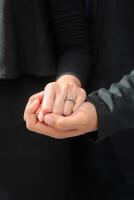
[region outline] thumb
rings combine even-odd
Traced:
[[[44,122],[48,124],[50,126],[59,130],[65,131],[70,130],[76,130],[78,127],[80,123],[80,117],[77,115],[66,116],[66,117],[60,115],[52,114],[48,114],[44,116]]]

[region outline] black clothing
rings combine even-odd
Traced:
[[[0,119],[1,123],[0,128],[0,182],[4,187],[8,194],[10,200],[39,200],[43,199],[48,200],[73,200],[72,195],[72,177],[71,149],[72,139],[64,140],[57,140],[29,132],[25,127],[23,116],[24,109],[28,99],[31,95],[44,89],[44,87],[48,82],[55,81],[56,77],[66,73],[70,74],[74,74],[84,83],[88,77],[87,70],[90,65],[89,63],[90,59],[88,43],[86,19],[85,14],[85,4],[83,0],[9,0],[0,0],[0,89],[1,93],[0,104]]]
[[[88,91],[91,92],[100,88],[109,88],[112,83],[119,82],[125,74],[129,74],[134,68],[134,36],[134,28],[133,24],[134,16],[134,2],[131,0],[126,1],[118,0],[97,1],[92,1],[96,6],[92,15],[89,20],[90,36],[92,42],[94,65],[88,81]],[[134,147],[133,143],[134,139],[134,130],[132,116],[133,118],[133,106],[134,94],[133,71],[131,75],[124,77],[120,83],[111,86],[111,94],[108,90],[102,89],[88,96],[90,98],[97,108],[99,125],[99,130],[96,134],[101,142],[93,146],[95,149],[95,162],[98,163],[97,169],[100,174],[105,171],[106,177],[110,180],[114,175],[110,175],[113,166],[116,172],[121,172],[126,183],[134,183]],[[118,178],[115,175],[115,184]],[[88,138],[93,139],[89,133]],[[108,150],[107,146],[111,146],[112,147]],[[124,97],[121,101],[119,97]],[[110,151],[112,154],[108,155]],[[105,140],[104,137],[108,137]],[[114,162],[111,162],[112,158]]]
[[[87,89],[89,96],[89,101],[93,102],[97,108],[99,125],[99,131],[87,134],[77,139],[77,141],[74,145],[74,153],[75,157],[74,170],[74,179],[77,179],[75,187],[80,200],[90,199],[91,192],[95,196],[91,199],[96,199],[100,198],[105,199],[124,199],[126,200],[134,198],[133,187],[128,184],[134,184],[134,125],[132,117],[133,117],[134,105],[134,80],[133,76],[134,62],[134,1],[132,0],[89,0],[89,5],[92,5],[92,13],[89,13],[89,32],[90,44],[93,50],[92,59],[93,66],[88,80]],[[111,84],[119,82],[123,76],[131,73],[131,75],[127,76],[119,83],[111,87],[110,91],[103,89],[91,94],[91,92],[99,89],[100,88],[109,88]],[[93,143],[97,138],[99,139],[99,143]]]
[[[8,196],[7,192],[3,186],[1,184],[0,186],[0,200],[10,200],[9,196]]]
[[[87,100],[93,103],[96,107],[98,118],[98,131],[96,135],[92,134],[92,135],[96,141],[102,140],[102,139],[107,137],[120,131],[129,130],[134,129],[134,69],[129,75],[125,75],[118,83],[112,84],[109,90],[104,88],[98,90],[90,94],[87,98]]]
[[[45,84],[54,80],[54,77],[46,77],[44,84],[44,77],[22,76],[17,79],[9,80],[1,80],[0,83],[1,98],[0,99],[0,123],[1,121],[0,130],[0,182],[4,187],[7,194],[11,200],[39,200],[43,199],[48,200],[53,200],[57,199],[62,200],[66,200],[70,199],[73,200],[72,195],[72,174],[71,149],[72,141],[71,139],[65,140],[57,140],[29,132],[25,127],[25,123],[23,120],[23,114],[26,103],[28,98],[33,94],[42,90]],[[0,190],[0,196],[2,194]]]
[[[0,10],[1,14],[0,21],[0,78],[4,78],[4,79],[17,77],[20,74],[33,74],[39,76],[60,75],[64,73],[69,73],[74,74],[80,78],[82,82],[85,82],[88,76],[86,72],[89,67],[89,59],[90,61],[89,49],[87,40],[87,29],[85,13],[85,1],[79,0],[71,0],[67,1],[59,0],[19,0],[21,1],[13,0],[10,1],[6,0],[1,0],[0,5]]]

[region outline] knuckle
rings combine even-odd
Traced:
[[[70,82],[66,82],[62,84],[64,85],[63,86],[67,88],[68,89],[72,88],[71,89],[77,88],[75,87],[77,86],[73,84],[75,83]]]
[[[64,91],[66,91],[68,89],[69,85],[68,83],[64,83],[61,85],[61,89]]]
[[[86,95],[86,91],[82,88],[80,88],[80,90],[81,94]]]
[[[71,93],[75,93],[77,90],[76,84],[75,86],[73,83],[68,83],[68,90],[71,91],[73,92]]]
[[[50,89],[56,85],[56,82],[51,82],[47,84],[44,88],[44,90],[49,89]]]

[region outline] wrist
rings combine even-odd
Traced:
[[[59,78],[55,81],[60,83],[61,82],[67,83],[74,84],[78,87],[81,87],[81,83],[79,79],[75,76],[74,75],[70,75],[66,74],[67,75],[63,75],[59,77]]]

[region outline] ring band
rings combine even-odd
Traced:
[[[73,102],[71,103],[75,104],[75,99],[70,97],[66,97],[65,100],[68,101]]]

